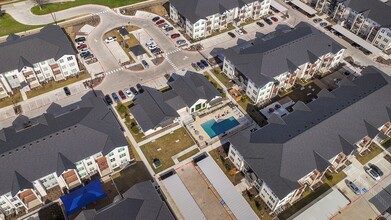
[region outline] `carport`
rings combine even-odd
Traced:
[[[252,220],[259,219],[250,206],[246,201],[242,195],[237,192],[234,186],[220,168],[210,156],[209,156],[196,163],[198,166],[208,179],[212,185],[216,190],[222,199],[221,204],[226,204],[238,220]]]
[[[299,0],[292,0],[291,3],[292,3],[303,10],[304,11],[310,15],[313,15],[317,13],[317,11],[304,3]]]
[[[337,24],[332,27],[333,29],[351,40],[358,44],[369,51],[375,54],[379,54],[383,53],[382,51],[373,45],[356,35],[348,30],[342,26]]]
[[[299,214],[292,220],[326,220],[330,219],[337,213],[350,203],[350,201],[338,190],[331,189],[333,190],[325,196],[323,198],[323,195],[319,198],[314,201],[310,207],[303,211],[300,210],[300,214]]]
[[[286,14],[288,10],[286,7],[285,9],[285,7],[274,0],[271,1],[271,6],[279,11],[284,14]]]
[[[176,205],[179,209],[184,218],[184,219],[197,220],[202,220],[207,218],[205,216],[185,186],[177,174],[174,174],[162,180],[162,181],[164,185],[173,199]]]

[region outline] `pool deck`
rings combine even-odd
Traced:
[[[218,121],[218,122],[228,118],[233,117],[239,122],[239,125],[227,131],[226,130],[226,134],[240,127],[249,122],[243,113],[236,107],[231,108],[230,106],[226,105],[221,108],[209,113],[202,116],[203,117],[196,116],[195,121],[187,126],[188,130],[193,137],[198,143],[201,146],[205,145],[206,143],[211,144],[219,139],[223,133],[211,139],[204,129],[203,129],[201,125],[206,122],[212,119]]]

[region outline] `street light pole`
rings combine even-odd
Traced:
[[[112,183],[114,186],[117,192],[120,196],[121,198],[125,198],[123,196],[119,191],[113,179],[112,180],[112,175],[110,174],[109,176],[112,182]]]

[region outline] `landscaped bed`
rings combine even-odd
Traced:
[[[238,172],[233,164],[228,158],[226,160],[225,157],[226,154],[224,152],[223,147],[219,147],[215,149],[210,151],[209,152],[210,156],[212,157],[231,182],[234,184],[232,185],[236,185],[241,182],[241,181],[244,177],[242,173]]]
[[[179,157],[178,156],[178,161],[180,162],[198,153],[199,151],[199,149],[197,148],[193,150]]]
[[[25,25],[18,22],[14,19],[8,14],[4,13],[6,14],[0,15],[0,36],[3,36],[8,35],[14,33],[25,32],[29,30],[41,27],[44,27],[41,25]]]
[[[153,164],[155,159],[159,159],[161,166],[153,170],[158,173],[174,165],[174,162],[171,157],[177,154],[195,144],[190,136],[183,127],[172,132],[146,144],[141,146],[141,149],[150,164],[154,168]]]

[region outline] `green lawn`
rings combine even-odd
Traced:
[[[389,138],[387,139],[380,144],[382,144],[384,148],[389,149],[387,148],[391,147],[391,138]]]
[[[131,115],[130,114],[129,106],[133,104],[133,101],[132,100],[122,103],[123,102],[118,102],[115,108],[120,116],[121,118],[125,118],[127,115]]]
[[[140,142],[142,141],[144,136],[145,136],[143,132],[138,129],[138,124],[134,118],[132,119],[131,120],[129,116],[129,119],[126,119],[125,122],[126,125],[136,142]]]
[[[222,72],[221,68],[217,67],[217,68],[212,69],[212,73],[217,77],[219,81],[225,85],[227,89],[232,87],[235,84]]]
[[[215,88],[223,90],[222,91],[222,97],[225,97],[226,95],[226,93],[222,87],[218,84],[216,80],[213,80],[215,79],[211,77],[209,72],[207,71],[205,71],[204,74],[205,76],[208,80],[209,81],[212,83]]]
[[[373,148],[373,149],[370,154],[363,156],[357,155],[356,158],[360,163],[364,165],[365,164],[371,160],[383,151],[380,147],[373,143],[372,144],[371,148]]]
[[[54,81],[50,81],[46,84],[42,86],[41,87],[30,91],[26,93],[27,97],[30,98],[49,92],[56,89],[61,88],[76,82],[86,79],[90,77],[90,74],[88,73],[82,73],[77,76],[66,79],[68,80],[57,81],[59,82]]]
[[[15,103],[15,104],[23,100],[22,99],[20,92],[18,92],[13,95],[7,98],[1,99],[0,102],[0,108],[1,108],[11,105]]]
[[[19,23],[15,20],[8,14],[2,14],[4,15],[0,16],[0,36],[3,36],[8,35],[12,33],[17,33],[33,29],[37,28],[42,27],[42,25],[32,26],[28,25],[24,25],[20,23]]]
[[[184,128],[180,128],[171,133],[161,137],[153,141],[141,146],[141,149],[150,164],[154,168],[152,165],[155,158],[159,159],[162,165],[160,168],[154,169],[155,173],[160,172],[174,165],[174,161],[170,158],[191,146],[195,144],[192,139],[189,135]]]
[[[129,152],[130,150],[132,154],[134,159],[137,161],[141,161],[141,158],[133,145],[130,140],[128,136],[126,136],[127,141],[129,145]]]
[[[199,149],[197,148],[193,150],[179,157],[178,156],[178,161],[180,162],[198,153],[199,151]]]
[[[325,183],[331,187],[335,185],[345,178],[347,175],[342,171],[338,172],[340,173],[325,174],[325,176],[323,180],[324,182]],[[327,179],[326,175],[330,175],[329,179],[328,177]]]
[[[119,7],[144,1],[146,0],[75,0],[75,1],[59,3],[55,3],[47,4],[42,7],[42,11],[38,6],[33,7],[31,10],[33,14],[41,15],[45,14],[49,14],[51,12],[55,12],[66,9],[82,5],[91,4],[101,5],[113,8]]]

